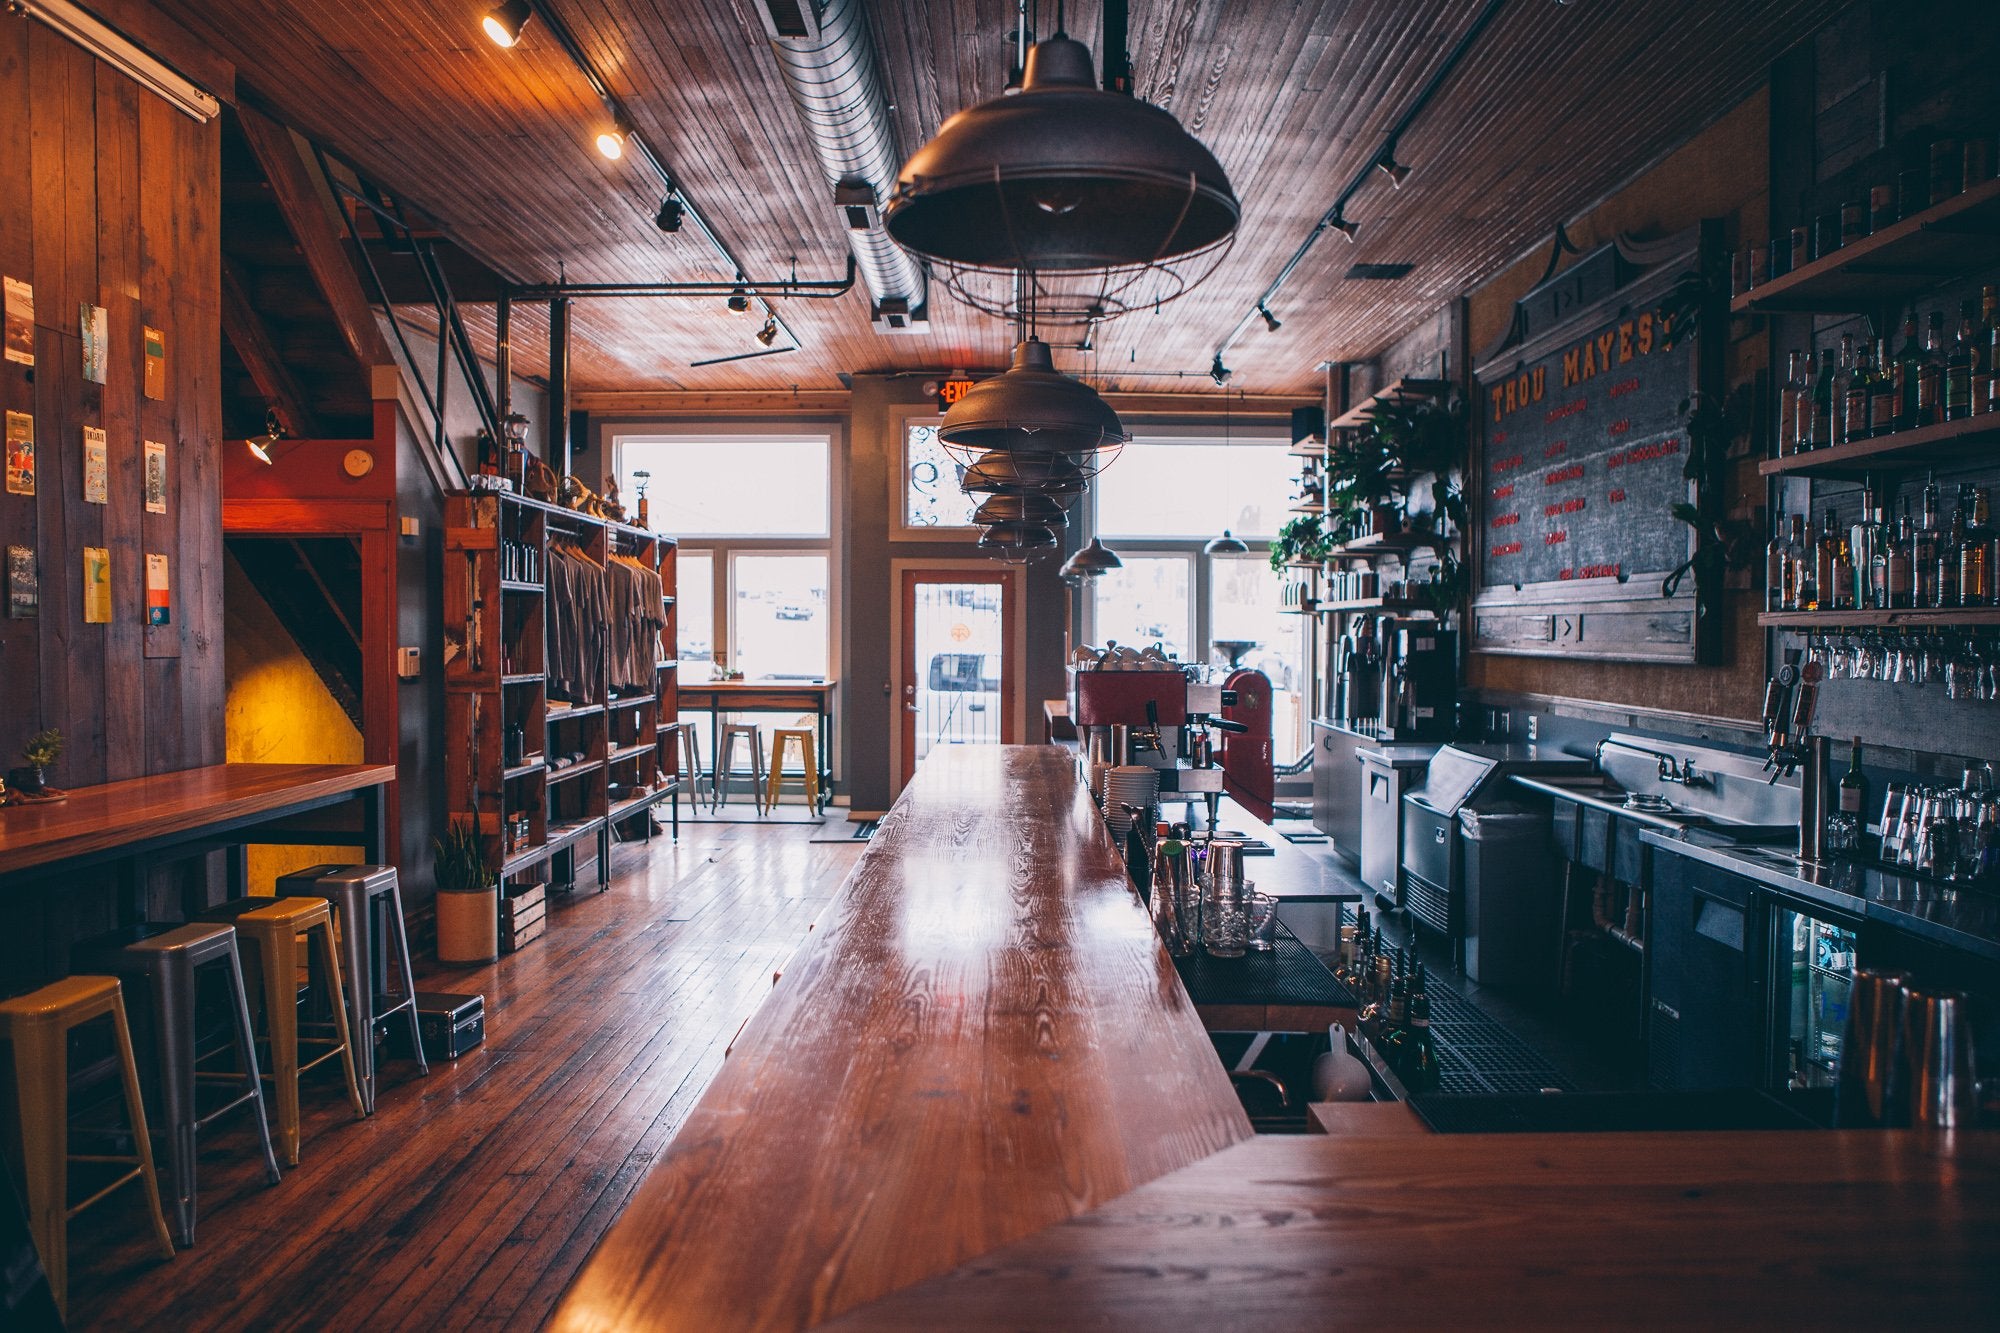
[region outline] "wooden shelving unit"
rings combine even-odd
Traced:
[[[1441,396],[1449,392],[1452,386],[1449,381],[1415,377],[1402,377],[1366,397],[1328,423],[1329,430],[1360,428],[1369,424],[1373,413],[1382,406],[1403,405]]]
[[[1959,274],[1973,272],[2000,259],[2000,178],[1983,183],[1737,296],[1731,302],[1732,314],[1865,312],[1899,305]]]
[[[1433,535],[1404,532],[1397,532],[1357,538],[1345,543],[1330,553],[1329,559],[1379,559],[1385,557],[1404,558],[1420,550],[1441,550],[1450,543]]]
[[[1395,614],[1432,614],[1432,608],[1426,604],[1407,599],[1391,599],[1378,597],[1320,603],[1315,609],[1318,613],[1335,614],[1358,611],[1383,611]]]
[[[1761,461],[1760,474],[1855,479],[1871,473],[1927,466],[1949,466],[1977,460],[1980,455],[1992,456],[1995,441],[2000,438],[2000,411]]]
[[[655,667],[650,689],[613,695],[606,670],[586,699],[552,699],[547,660],[547,585],[500,577],[502,551],[511,546],[533,551],[546,578],[552,545],[565,542],[599,563],[619,555],[659,571],[663,586],[663,650],[672,651],[677,544],[661,535],[500,491],[447,496],[445,577],[448,800],[453,819],[473,822],[485,838],[500,887],[503,925],[509,898],[532,894],[535,884],[573,889],[587,861],[594,859],[597,887],[606,888],[609,848],[615,829],[650,837],[650,806],[673,795],[680,781],[658,739],[678,717],[677,665],[670,659]],[[510,736],[518,729],[520,755],[509,764]],[[525,838],[515,827],[526,816]]]
[[[1967,608],[1912,608],[1862,611],[1846,610],[1811,612],[1765,612],[1758,615],[1758,625],[1771,628],[1807,630],[1836,630],[1878,628],[1914,629],[1925,628],[1966,628],[2000,626],[2000,607],[1971,607]]]

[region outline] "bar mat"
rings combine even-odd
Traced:
[[[1280,922],[1273,951],[1266,953],[1250,952],[1240,959],[1217,959],[1201,950],[1173,961],[1185,987],[1196,1005],[1306,1005],[1352,1009],[1356,1003],[1353,994],[1333,976],[1330,970]]]

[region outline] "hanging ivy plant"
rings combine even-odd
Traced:
[[[1269,562],[1273,571],[1282,574],[1291,560],[1318,561],[1326,559],[1336,544],[1325,528],[1320,515],[1300,515],[1294,517],[1280,528],[1270,547]]]

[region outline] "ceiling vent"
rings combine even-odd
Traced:
[[[1401,279],[1409,275],[1414,269],[1414,263],[1359,263],[1351,266],[1344,277],[1349,280],[1393,281]]]
[[[808,0],[765,0],[764,6],[772,35],[782,39],[799,39],[816,36],[817,24],[812,21]]]

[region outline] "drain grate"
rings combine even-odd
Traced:
[[[1574,1091],[1573,1085],[1561,1076],[1547,1059],[1431,974],[1426,989],[1432,1008],[1431,1028],[1440,1052],[1440,1093],[1450,1095],[1510,1093],[1538,1093],[1548,1089]]]

